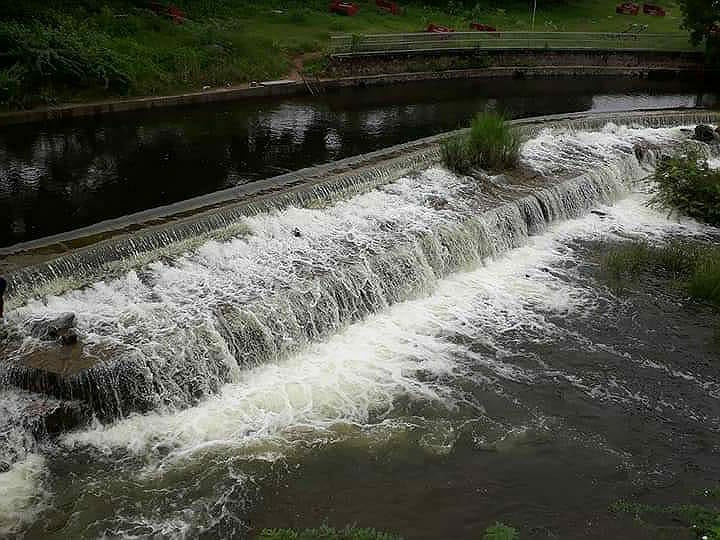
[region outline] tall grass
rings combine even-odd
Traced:
[[[495,170],[511,168],[517,164],[519,154],[520,140],[516,132],[507,123],[504,115],[493,112],[484,112],[477,115],[473,120],[468,133],[463,135],[457,136],[443,142],[441,148],[443,162],[449,169],[460,174],[468,174],[476,169]]]
[[[614,280],[635,279],[647,272],[664,272],[686,290],[690,296],[696,299],[709,301],[720,306],[720,247],[710,246],[695,243],[674,241],[664,245],[653,245],[643,241],[634,241],[615,246],[606,253],[601,262],[602,267]]]
[[[663,160],[658,164],[655,175],[655,179],[657,186],[657,192],[651,201],[651,205],[673,211],[716,226],[720,225],[720,170],[713,170],[709,168],[707,160],[703,159],[695,152],[691,151],[685,154],[680,154]]]

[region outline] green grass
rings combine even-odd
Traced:
[[[450,170],[460,174],[469,174],[476,169],[496,170],[511,168],[517,164],[520,144],[520,140],[513,128],[508,125],[504,116],[498,113],[490,112],[484,112],[477,115],[473,120],[468,133],[448,139],[441,144],[441,151],[443,162]]]
[[[641,241],[634,241],[612,247],[602,258],[601,267],[617,284],[625,280],[634,280],[643,274],[649,272],[662,272],[695,299],[707,301],[720,307],[720,248],[689,242],[673,242],[663,245],[654,245]]]
[[[186,11],[189,20],[180,26],[151,13],[143,0],[24,0],[0,5],[0,106],[15,108],[62,101],[82,101],[108,96],[164,94],[282,77],[290,72],[293,58],[304,53],[325,51],[332,33],[383,33],[420,31],[430,22],[450,25],[459,30],[467,28],[470,21],[484,22],[508,31],[530,30],[529,2],[512,3],[503,8],[491,7],[491,2],[466,2],[467,9],[459,2],[442,3],[443,8],[428,6],[421,0],[400,1],[405,10],[400,17],[377,12],[372,3],[361,1],[361,12],[355,17],[345,17],[328,13],[326,0],[268,0],[261,2],[246,0],[171,0]],[[539,3],[535,30],[615,32],[623,30],[630,23],[647,24],[651,33],[679,32],[679,10],[674,2],[664,3],[671,11],[669,18],[620,16],[614,13],[615,0],[570,0],[559,5]]]

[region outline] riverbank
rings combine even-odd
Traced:
[[[103,100],[111,97],[150,96],[194,93],[206,88],[218,89],[254,81],[282,79],[299,70],[317,74],[323,67],[322,55],[332,34],[420,32],[431,22],[466,30],[471,22],[482,22],[506,31],[531,30],[530,11],[523,6],[496,8],[480,3],[473,9],[462,8],[459,3],[450,3],[446,9],[427,7],[413,1],[403,2],[403,15],[394,16],[378,12],[372,3],[364,4],[356,17],[344,17],[328,13],[326,3],[275,0],[263,3],[177,0],[187,17],[181,25],[128,1],[98,2],[91,8],[85,3],[68,1],[62,11],[48,7],[45,3],[35,0],[0,8],[0,40],[7,50],[0,71],[0,105],[10,110],[71,102],[80,103]],[[592,0],[538,8],[535,29],[545,31],[622,32],[632,24],[646,26],[649,33],[680,33],[680,11],[675,2],[666,3],[670,13],[665,17],[616,15],[614,1]]]
[[[0,113],[0,126],[17,124],[60,120],[117,113],[253,99],[281,98],[306,95],[313,96],[342,88],[393,85],[435,80],[512,78],[516,79],[558,77],[614,77],[656,79],[716,79],[719,72],[706,70],[701,53],[676,52],[660,52],[630,53],[599,51],[578,52],[574,51],[555,51],[548,53],[537,51],[490,51],[483,55],[441,55],[419,59],[411,57],[403,59],[393,56],[382,58],[350,58],[326,64],[325,73],[333,76],[306,80],[302,78],[260,82],[179,94],[130,98],[117,98],[78,104],[70,103]]]

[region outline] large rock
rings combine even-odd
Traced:
[[[29,332],[32,336],[42,340],[63,340],[64,336],[74,335],[73,329],[75,325],[75,314],[68,312],[61,315],[53,319],[44,319],[32,321],[29,326]]]
[[[711,126],[701,124],[696,126],[694,134],[694,138],[702,142],[711,142],[719,140],[720,136]]]

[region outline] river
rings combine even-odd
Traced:
[[[444,81],[340,91],[313,98],[258,100],[105,116],[55,123],[10,126],[0,129],[0,248],[74,229],[289,171],[371,151],[464,126],[476,111],[492,108],[504,110],[511,116],[524,117],[556,113],[678,107],[710,106],[718,100],[714,89],[695,81],[652,81],[628,78],[555,79]]]
[[[718,230],[648,208],[653,158],[640,159],[635,148],[674,148],[689,136],[680,126],[660,128],[608,126],[596,131],[545,129],[522,146],[522,166],[549,180],[527,187],[503,178],[462,178],[434,165],[369,192],[315,207],[292,207],[244,219],[242,229],[97,282],[29,301],[9,315],[8,324],[20,328],[35,316],[75,311],[82,342],[105,351],[107,361],[130,361],[154,383],[135,391],[153,410],[100,421],[35,445],[10,425],[2,432],[14,462],[0,477],[0,533],[35,538],[249,538],[265,527],[359,524],[401,534],[406,538],[476,538],[496,520],[515,525],[526,538],[653,538],[653,531],[607,509],[621,498],[660,504],[686,502],[720,481],[720,388],[716,312],[658,281],[646,280],[619,291],[601,273],[598,261],[609,246],[635,238],[661,243],[679,237],[717,243]],[[2,396],[3,418],[12,419],[26,395],[10,389]],[[38,344],[27,341],[19,356]]]

